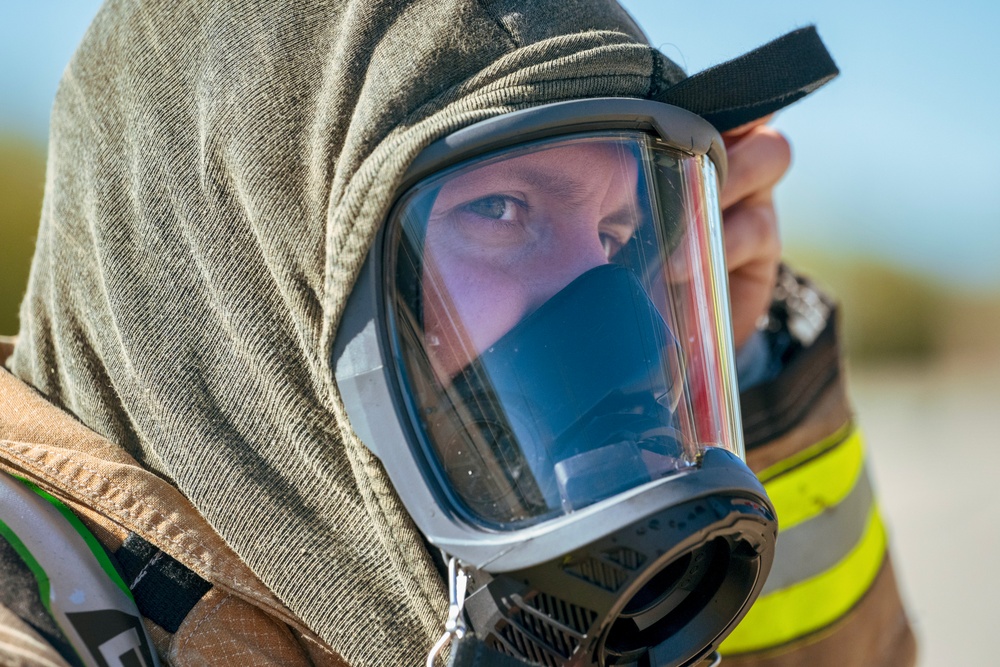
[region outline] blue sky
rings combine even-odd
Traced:
[[[983,0],[947,3],[843,0],[836,3],[714,1],[710,3],[627,0],[623,3],[644,28],[653,44],[691,73],[731,58],[792,29],[815,23],[843,73],[824,89],[779,115],[775,122],[793,141],[794,167],[777,191],[785,238],[790,246],[812,246],[836,253],[874,255],[955,284],[1000,289],[1000,131],[1000,42],[993,33],[1000,24],[1000,4]],[[100,3],[93,0],[38,0],[32,3],[4,2],[0,8],[0,130],[22,132],[44,143],[49,110],[59,77]]]
[[[650,0],[627,0],[623,3],[644,28],[653,44],[692,73],[739,55],[794,28],[815,24],[842,71],[840,78],[779,115],[774,123],[792,139],[794,167],[778,190],[779,211],[788,245],[807,245],[833,252],[872,254],[952,282],[979,287],[1000,287],[1000,85],[999,4],[986,2],[867,2],[844,0],[834,3],[715,1],[708,3],[674,3]]]

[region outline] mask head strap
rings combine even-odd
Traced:
[[[740,126],[767,115],[793,103],[822,86],[840,73],[813,25],[789,33],[746,54],[688,77],[675,85],[655,93],[654,99],[686,109],[703,117],[721,132]]]

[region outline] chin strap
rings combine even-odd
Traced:
[[[746,54],[698,73],[654,94],[654,99],[687,109],[705,118],[721,132],[737,127],[767,115],[793,103],[822,86],[840,73],[813,25],[789,33]]]

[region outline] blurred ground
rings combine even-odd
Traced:
[[[922,667],[999,664],[995,642],[996,601],[1000,598],[1000,533],[997,522],[1000,451],[997,416],[1000,411],[1000,352],[980,352],[976,354],[954,353],[927,363],[853,367],[850,376],[858,417],[867,438],[882,506],[888,520],[896,567],[902,579],[903,593],[919,636]]]

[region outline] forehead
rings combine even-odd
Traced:
[[[467,165],[446,178],[442,185],[441,196],[447,199],[450,194],[509,187],[528,187],[534,190],[543,190],[555,195],[577,198],[585,195],[598,183],[624,179],[634,181],[638,172],[638,145],[633,141],[603,138],[591,138],[582,140],[538,146],[506,156],[497,156],[478,164]]]

